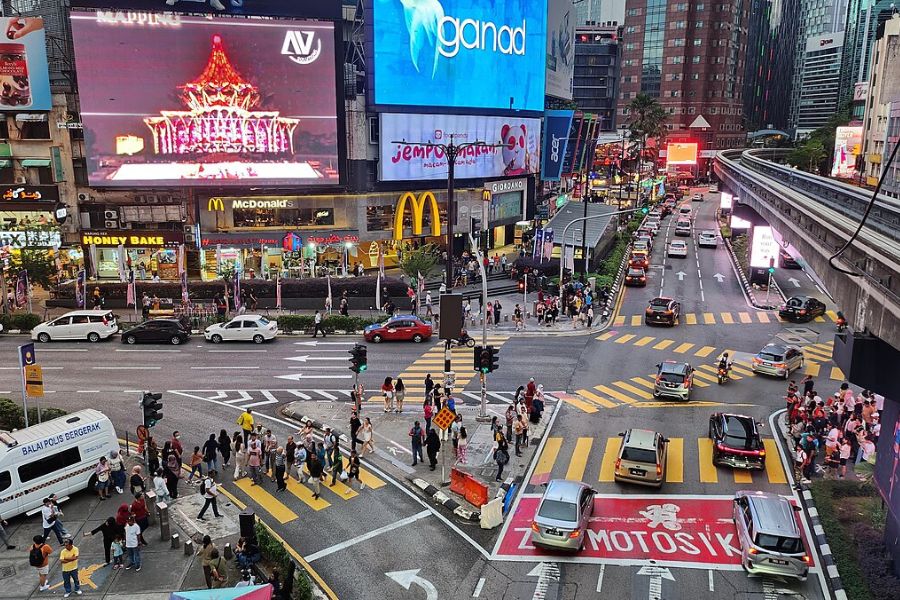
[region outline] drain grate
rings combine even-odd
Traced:
[[[0,566],[0,579],[4,579],[12,577],[16,574],[16,570],[14,566]]]

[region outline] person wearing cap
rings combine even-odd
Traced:
[[[43,539],[46,540],[52,529],[61,545],[63,542],[63,535],[64,529],[60,518],[63,514],[58,509],[54,502],[53,498],[48,496],[44,499],[41,511],[43,532]]]
[[[71,538],[64,539],[64,547],[60,552],[60,558],[63,582],[65,592],[63,597],[68,598],[71,594],[74,588],[75,595],[82,595],[79,578],[78,567],[79,550],[74,544]]]

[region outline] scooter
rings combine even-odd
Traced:
[[[842,313],[843,312],[837,312],[836,331],[840,333],[845,331],[846,327],[847,327],[847,323],[846,319]]]
[[[721,385],[730,379],[729,374],[729,367],[718,367],[718,384]]]
[[[471,348],[475,346],[476,342],[475,339],[468,335],[467,330],[462,330],[459,339],[452,340],[451,344],[458,347],[465,346]]]

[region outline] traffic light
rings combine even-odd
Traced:
[[[367,346],[360,344],[355,344],[353,348],[348,351],[351,356],[349,369],[355,373],[359,374],[367,370]]]
[[[770,257],[769,261],[769,265],[768,272],[770,275],[774,275],[775,271],[775,259]]]
[[[486,347],[476,345],[473,349],[473,369],[477,372],[488,372],[483,370],[483,367],[489,368],[489,354]]]
[[[488,372],[493,372],[499,368],[499,348],[491,346],[488,346],[487,349],[489,353],[489,367]]]
[[[649,212],[649,201],[646,199],[642,199],[641,204],[640,211],[642,215],[647,215]]]
[[[520,293],[524,293],[525,291],[525,279],[526,278],[522,277],[518,279],[518,292]]]
[[[144,392],[142,398],[141,402],[143,414],[143,425],[149,428],[154,426],[163,418],[161,397],[162,399],[162,394],[156,393]]]

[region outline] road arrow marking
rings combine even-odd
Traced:
[[[676,277],[677,276],[679,281],[682,281],[684,278],[686,274],[685,272],[681,271],[680,271],[676,273]]]
[[[301,342],[294,342],[294,345],[311,346],[315,347],[321,345],[353,345],[358,343],[353,341],[331,342],[307,341]]]
[[[552,563],[540,562],[526,575],[530,577],[538,577],[538,579],[533,596],[533,600],[543,600],[546,598],[548,589],[551,582],[555,582],[559,580],[560,574],[557,563]]]
[[[388,452],[393,456],[397,456],[398,451],[397,448],[396,448],[392,446],[388,446]]]
[[[287,357],[284,359],[298,362],[305,363],[309,361],[317,361],[340,360],[348,360],[341,356],[321,357],[317,357],[306,355],[299,355],[301,356]]]
[[[353,377],[352,375],[311,375],[300,373],[296,374],[275,376],[282,379],[298,381],[302,379],[349,379]]]
[[[662,600],[662,581],[664,578],[674,582],[676,580],[668,568],[652,566],[643,566],[636,574],[641,575],[650,576],[649,585],[648,600]]]
[[[713,277],[720,283],[722,283],[725,277],[724,275],[720,273],[716,273]]]
[[[796,287],[800,287],[800,283],[797,279],[792,277],[787,280],[794,285]]]
[[[384,574],[393,580],[405,589],[409,590],[412,585],[415,584],[423,588],[426,592],[426,600],[438,600],[438,592],[434,585],[426,579],[418,575],[420,569],[414,569],[403,571],[388,572]]]

